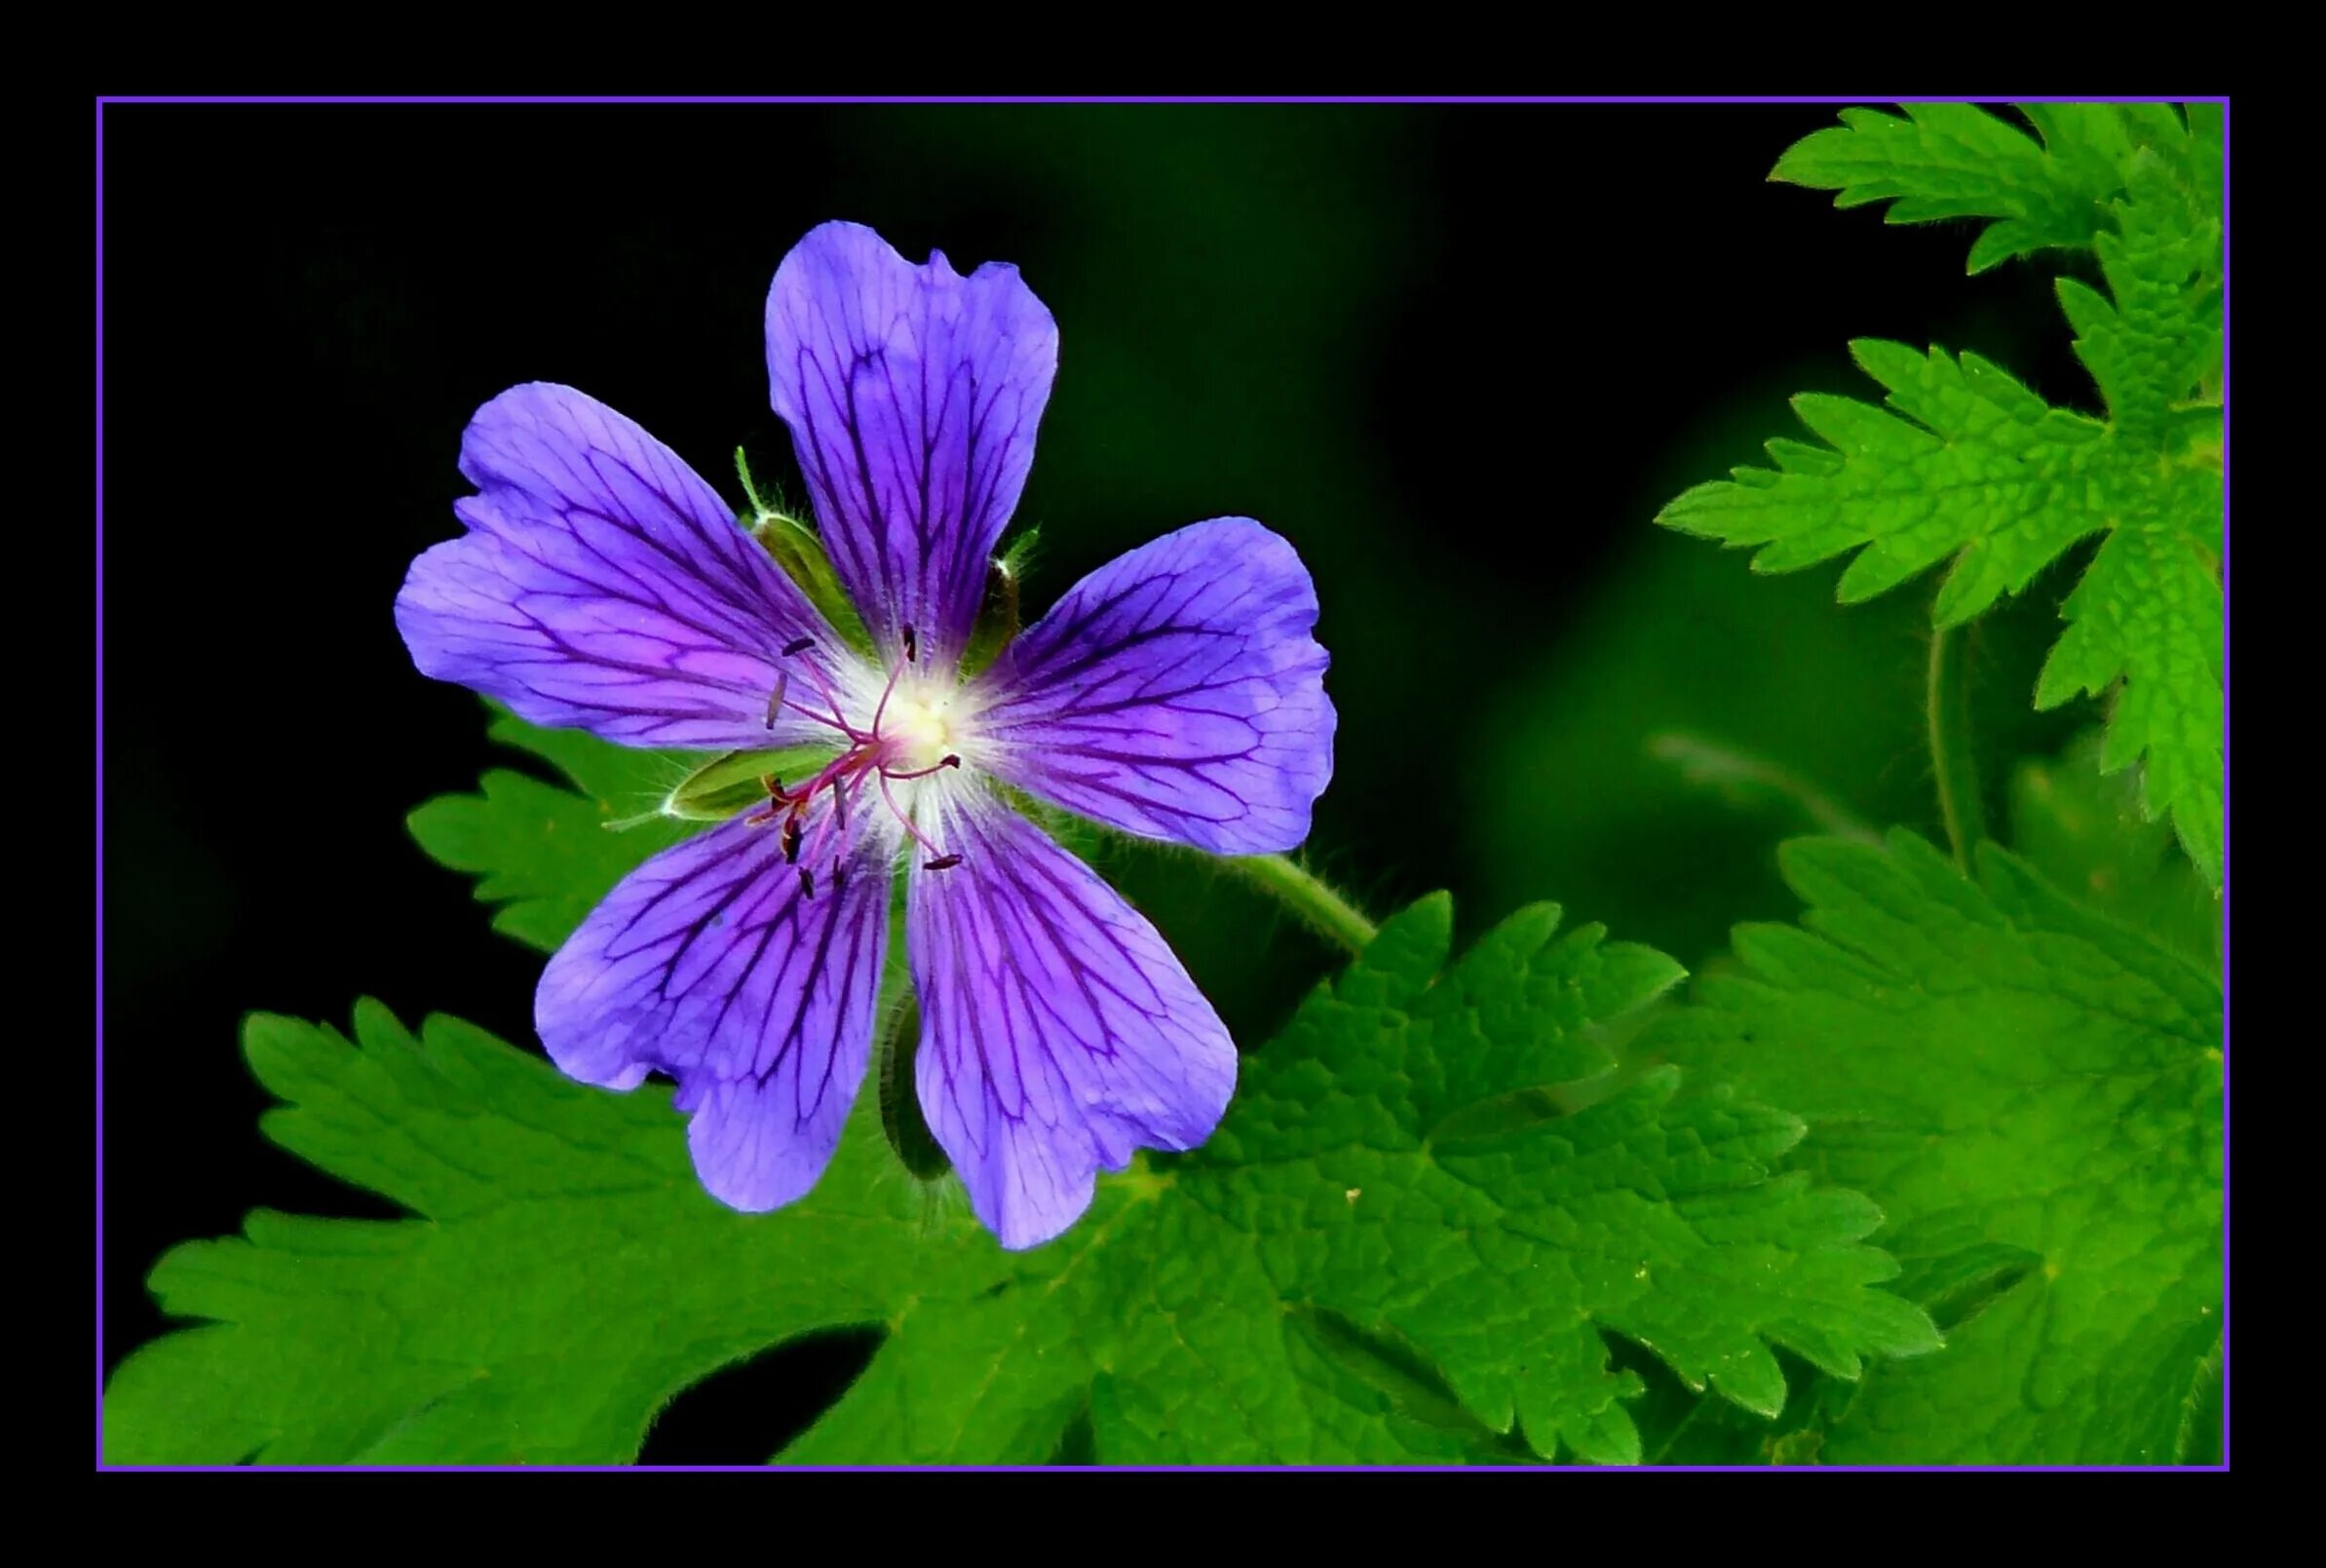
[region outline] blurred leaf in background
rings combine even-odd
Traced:
[[[2102,774],[2100,735],[2079,735],[2056,759],[2030,758],[2018,763],[2009,787],[2009,843],[2056,886],[2185,958],[2219,973],[2224,936],[2222,898],[2178,849],[2168,823],[2147,820],[2140,808],[2137,781],[2128,773]]]

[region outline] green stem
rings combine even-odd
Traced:
[[[749,470],[744,448],[739,444],[735,453],[736,468],[744,489],[755,515],[753,524],[765,520],[771,514],[771,509],[766,506],[758,494]]]
[[[1376,927],[1358,909],[1306,868],[1284,855],[1223,858],[1218,861],[1278,899],[1313,928],[1354,954],[1362,952],[1376,936]]]
[[[1645,1463],[1649,1465],[1661,1465],[1678,1441],[1711,1403],[1714,1396],[1708,1394],[1697,1398],[1685,1415],[1665,1436],[1653,1455],[1646,1456]]]
[[[1968,875],[1972,849],[1986,834],[1978,777],[1969,740],[1970,724],[1966,628],[1938,626],[1934,631],[1929,653],[1926,694],[1928,741],[1940,811],[1954,859],[1959,868]]]
[[[1651,756],[1674,764],[1690,783],[1723,788],[1757,785],[1791,800],[1819,831],[1878,846],[1880,835],[1805,779],[1766,759],[1695,735],[1673,732],[1653,736],[1648,744]]]

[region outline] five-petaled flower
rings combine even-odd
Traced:
[[[830,743],[838,754],[812,778],[769,784],[769,800],[649,860],[621,883],[549,961],[536,995],[536,1026],[555,1064],[583,1083],[629,1090],[654,1070],[675,1078],[701,1180],[730,1206],[765,1211],[805,1195],[828,1163],[868,1065],[896,870],[906,874],[907,956],[920,1006],[917,1099],[982,1222],[1011,1248],[1050,1240],[1087,1208],[1097,1168],[1122,1169],[1137,1147],[1187,1150],[1210,1135],[1234,1091],[1237,1053],[1219,1018],[1151,924],[1089,869],[1007,805],[995,782],[1125,831],[1232,856],[1281,851],[1301,843],[1330,772],[1334,721],[1311,579],[1288,543],[1246,517],[1199,522],[1131,552],[1087,577],[973,677],[961,671],[995,548],[1023,487],[1056,365],[1055,323],[1010,265],[957,275],[939,252],[916,269],[866,227],[834,223],[814,230],[780,265],[765,313],[774,409],[790,428],[828,555],[877,651],[868,659],[838,634],[698,475],[635,424],[571,388],[520,385],[483,406],[464,436],[461,470],[479,491],[455,505],[468,533],[419,556],[397,602],[398,625],[421,671],[496,697],[525,719],[640,746],[731,750]]]

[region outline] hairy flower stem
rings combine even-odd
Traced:
[[[1648,749],[1653,757],[1676,765],[1690,782],[1719,787],[1741,785],[1763,787],[1791,801],[1819,831],[1879,846],[1882,836],[1801,776],[1755,754],[1693,735],[1674,732],[1651,737]]]
[[[1218,863],[1237,872],[1279,900],[1314,929],[1356,955],[1364,950],[1376,936],[1376,927],[1363,913],[1305,867],[1285,855],[1222,857]]]
[[[1986,834],[1979,783],[1970,741],[1967,628],[1940,627],[1934,630],[1929,651],[1926,687],[1927,736],[1939,807],[1953,858],[1959,869],[1968,875],[1972,849]]]

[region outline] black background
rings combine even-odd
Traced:
[[[467,882],[418,853],[403,815],[494,763],[474,698],[413,671],[389,615],[408,559],[454,529],[457,439],[472,409],[515,381],[570,381],[641,421],[732,497],[735,445],[800,494],[766,397],[758,314],[776,261],[819,220],[869,221],[907,254],[1014,260],[1061,321],[1062,371],[1021,517],[1042,522],[1050,555],[1036,604],[1119,550],[1196,517],[1244,512],[1291,536],[1318,577],[1344,728],[1315,844],[1377,907],[1450,885],[1470,929],[1509,907],[1509,888],[1568,896],[1561,864],[1492,853],[1461,822],[1465,771],[1497,766],[1480,729],[1545,669],[1666,498],[1791,427],[1780,398],[1804,387],[1863,392],[1843,344],[1866,333],[1983,349],[2057,401],[2090,402],[2036,270],[1964,278],[1968,225],[1903,229],[1765,177],[1786,145],[1834,120],[1833,106],[1462,108],[175,107],[114,104],[104,111],[104,1364],[163,1329],[141,1277],[170,1243],[232,1232],[251,1205],[354,1215],[390,1212],[259,1140],[264,1096],[237,1055],[238,1020],[253,1008],[344,1022],[357,995],[378,995],[405,1019],[450,1011],[524,1043],[537,956],[490,933]],[[786,1351],[685,1398],[653,1436],[649,1458],[758,1460],[838,1387],[861,1347]],[[1318,972],[1315,954],[1281,983],[1230,981],[1239,1035],[1266,1022]],[[1702,934],[1645,905],[1626,927],[1685,952]],[[1924,786],[1910,767],[1867,790],[1912,823]]]

